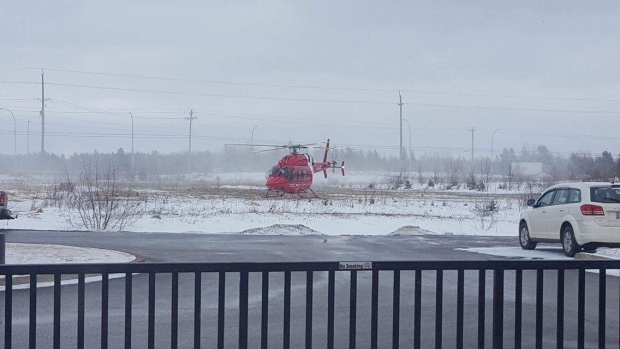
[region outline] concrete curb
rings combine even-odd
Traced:
[[[26,275],[13,275],[13,285],[21,285],[30,283],[30,276]],[[53,275],[43,274],[45,275],[37,275],[37,283],[53,282]],[[73,280],[77,279],[77,275],[71,274],[61,275],[61,284],[64,284],[64,281]],[[135,259],[129,263],[136,263],[145,262],[145,258],[138,255],[134,255]],[[3,277],[0,281],[0,286],[5,286],[6,281]],[[88,278],[89,277],[98,276],[98,274],[88,274],[84,275]]]
[[[613,258],[593,253],[584,252],[580,252],[575,254],[574,259],[579,260],[613,260],[616,258]]]

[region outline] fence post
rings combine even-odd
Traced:
[[[504,295],[504,269],[494,269],[493,296],[493,348],[503,348],[503,335]]]
[[[6,264],[6,252],[5,235],[4,233],[0,233],[0,265],[2,265]]]

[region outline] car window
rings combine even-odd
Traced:
[[[545,193],[538,199],[537,204],[538,207],[548,206],[551,204],[555,190],[551,190],[551,191]]]
[[[577,203],[581,202],[581,191],[578,189],[571,188],[570,190],[569,188],[569,194],[567,203]]]
[[[553,205],[557,205],[566,204],[568,200],[569,193],[569,189],[557,189],[552,203]]]
[[[592,202],[607,203],[620,203],[620,189],[616,188],[606,187],[591,187],[590,190],[590,198]]]

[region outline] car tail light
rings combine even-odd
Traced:
[[[3,191],[1,194],[0,192],[0,206],[5,206],[6,199],[6,195]]]
[[[587,204],[585,204],[580,206],[581,213],[586,216],[604,216],[604,211],[602,206]]]

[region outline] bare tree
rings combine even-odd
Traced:
[[[480,200],[474,203],[473,208],[472,206],[471,211],[475,217],[478,221],[478,226],[480,229],[488,231],[494,227],[498,223],[499,219],[498,214],[499,210],[499,206],[497,200],[493,199],[486,199],[484,200]]]
[[[463,164],[459,159],[447,158],[445,161],[445,170],[448,178],[446,183],[447,189],[458,188],[459,184],[459,180],[462,175],[463,169]]]
[[[130,191],[122,189],[117,180],[117,172],[113,166],[109,165],[102,169],[97,162],[85,162],[80,173],[76,183],[72,182],[70,176],[66,173],[69,191],[67,200],[69,209],[67,216],[68,223],[73,227],[99,231],[110,229],[122,230],[129,225],[135,223],[142,208],[141,201],[129,196]]]
[[[418,181],[420,185],[424,184],[424,180],[422,166],[421,164],[418,164],[418,172],[417,170],[418,176]]]
[[[526,202],[530,199],[535,199],[539,197],[546,186],[542,185],[534,181],[529,181],[523,186],[523,190],[516,196],[517,205],[521,211],[527,206]]]
[[[433,175],[432,177],[434,184],[438,184],[439,179],[440,169],[439,164],[436,162],[434,162],[433,165]]]
[[[480,164],[481,173],[480,171],[481,178],[481,182],[486,183],[485,185],[484,185],[487,191],[489,190],[490,179],[491,173],[491,160],[490,162],[488,158],[485,158]]]

